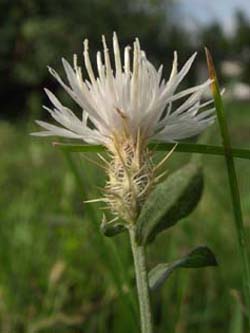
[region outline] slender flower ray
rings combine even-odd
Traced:
[[[115,68],[115,74],[112,70],[109,50],[104,35],[102,38],[104,50],[104,65],[102,61],[101,51],[97,53],[97,65],[99,77],[96,77],[89,57],[89,42],[85,38],[84,45],[84,62],[90,81],[82,78],[80,67],[76,63],[76,56],[74,56],[74,68],[63,58],[63,64],[69,84],[64,83],[55,70],[49,68],[50,72],[83,110],[83,115],[86,115],[89,121],[82,121],[68,108],[62,105],[52,92],[46,89],[47,94],[55,109],[47,109],[52,116],[62,127],[51,125],[45,122],[37,123],[46,130],[32,134],[40,136],[59,136],[80,139],[89,144],[101,144],[110,149],[113,145],[113,139],[117,132],[122,136],[129,134],[135,144],[137,139],[137,131],[139,127],[142,145],[152,140],[159,140],[163,142],[174,142],[186,137],[194,136],[201,132],[214,121],[213,109],[209,109],[207,113],[201,111],[213,100],[203,103],[199,103],[211,80],[180,92],[175,91],[188,72],[194,60],[196,53],[191,57],[178,73],[177,66],[177,52],[174,53],[174,60],[172,70],[168,80],[164,81],[162,77],[162,66],[157,72],[146,56],[145,52],[141,50],[139,40],[135,41],[133,47],[133,59],[132,70],[130,63],[130,45],[124,48],[124,61],[122,66],[121,54],[118,39],[114,32],[113,41]],[[175,110],[173,110],[172,102],[181,99],[186,96],[191,96]],[[125,118],[128,133],[124,133]],[[164,112],[169,106],[169,112]]]

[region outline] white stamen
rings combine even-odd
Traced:
[[[117,76],[121,75],[122,69],[121,64],[121,60],[119,44],[117,36],[115,32],[114,31],[113,38],[113,44],[114,54],[116,70],[116,74]]]
[[[84,56],[85,66],[88,73],[90,79],[93,85],[95,82],[95,78],[93,70],[89,56],[88,47],[88,39],[85,39],[84,42],[84,53],[83,51]]]
[[[108,77],[112,75],[111,62],[110,63],[109,48],[108,50],[105,37],[103,34],[102,39],[104,52],[104,56],[106,71],[106,73]]]
[[[131,48],[130,46],[126,46],[124,52],[124,69],[126,74],[129,74],[130,72],[130,52]]]

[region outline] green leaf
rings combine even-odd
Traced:
[[[172,272],[179,268],[198,268],[212,266],[216,266],[218,265],[215,257],[212,251],[208,247],[204,246],[197,247],[184,257],[178,260],[171,263],[166,263],[158,265],[150,271],[148,276],[149,280],[149,286],[151,290],[154,290],[161,286],[168,278]]]
[[[158,233],[176,224],[180,219],[185,217],[191,213],[200,200],[203,188],[203,176],[201,168],[199,165],[193,163],[189,163],[169,176],[166,180],[158,185],[149,196],[144,205],[136,223],[137,229],[137,242],[144,244],[153,240]]]
[[[202,144],[184,143],[179,143],[175,149],[175,152],[186,153],[196,153],[210,155],[224,156],[224,147],[220,146]],[[54,142],[53,145],[63,151],[72,152],[72,153],[77,152],[102,152],[107,149],[103,146],[99,145],[77,144],[66,144],[58,142]],[[154,151],[169,151],[173,148],[173,144],[169,143],[151,143],[147,146]],[[250,150],[244,149],[232,148],[231,151],[234,157],[245,159],[250,159]]]
[[[211,155],[224,156],[225,151],[224,147],[220,146],[210,145],[205,144],[187,143],[178,143],[178,144],[175,149],[175,152],[188,153],[196,153],[200,154]],[[151,149],[157,151],[169,151],[173,148],[173,144],[169,143],[151,143],[147,146]],[[231,151],[234,157],[245,159],[250,159],[250,150],[247,149],[231,148]]]
[[[111,223],[112,222],[106,223],[107,222],[102,222],[100,229],[103,234],[108,237],[112,237],[120,233],[125,231],[126,229],[124,225],[125,224],[115,222]]]

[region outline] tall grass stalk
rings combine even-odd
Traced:
[[[246,235],[244,227],[241,204],[240,196],[236,172],[234,160],[232,151],[231,146],[231,141],[226,119],[223,102],[221,97],[220,90],[216,73],[212,58],[210,53],[208,49],[206,49],[206,54],[209,73],[210,78],[212,79],[211,88],[214,99],[220,131],[224,148],[227,169],[232,201],[234,216],[235,223],[240,255],[242,264],[242,278],[244,295],[246,307],[246,312],[248,320],[248,324],[250,328],[250,275],[249,260],[247,250],[247,242]]]
[[[186,153],[194,153],[210,155],[224,156],[224,147],[212,145],[192,143],[178,143],[175,149],[175,152]],[[105,147],[100,145],[94,145],[72,144],[66,144],[54,142],[54,146],[59,148],[60,150],[68,152],[101,152],[105,151]],[[151,143],[147,146],[152,150],[157,151],[169,151],[175,146],[171,143]],[[246,159],[250,159],[250,150],[247,149],[231,148],[231,152],[234,157],[239,158]]]

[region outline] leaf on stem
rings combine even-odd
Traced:
[[[157,234],[166,229],[167,229],[175,224],[181,219],[189,215],[197,205],[201,197],[203,188],[203,175],[201,167],[197,164],[189,163],[169,176],[165,181],[156,186],[156,187],[149,196],[145,203],[139,216],[136,225],[137,239],[139,243],[145,244],[153,240]]]
[[[161,286],[168,278],[172,272],[179,268],[199,268],[211,266],[218,266],[217,261],[212,251],[206,246],[199,246],[194,249],[188,254],[184,257],[171,263],[163,263],[158,265],[150,271],[148,276],[149,280],[149,286],[151,290],[154,290]]]
[[[124,224],[117,222],[110,222],[106,223],[102,222],[101,226],[100,224],[100,229],[103,234],[108,237],[112,237],[120,233],[125,231],[126,229],[124,225]]]

